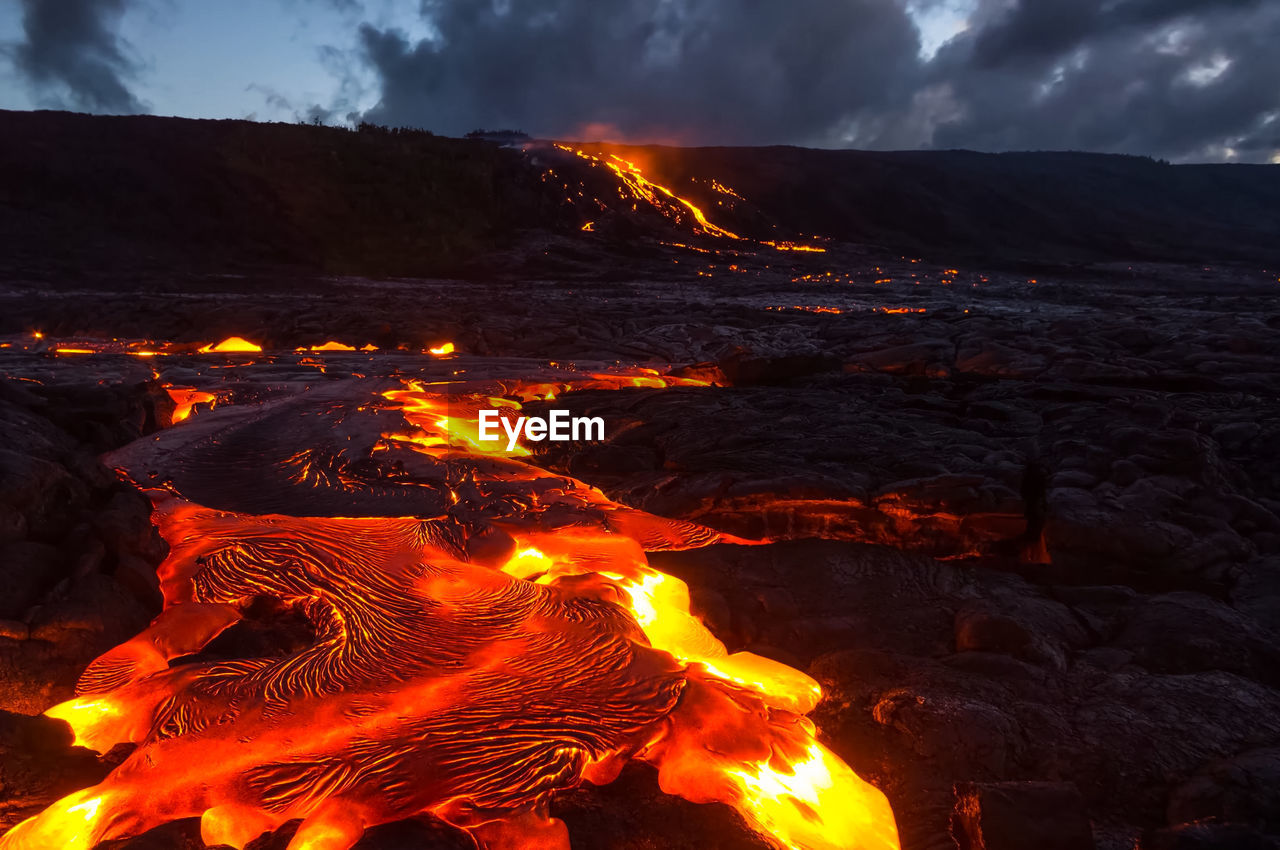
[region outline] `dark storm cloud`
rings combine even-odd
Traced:
[[[126,6],[125,0],[22,0],[24,40],[6,48],[14,67],[30,86],[41,104],[99,113],[134,113],[147,111],[145,107],[132,93],[127,82],[138,69],[114,29]]]
[[[790,143],[866,147],[965,147],[988,150],[1069,148],[1146,154],[1177,159],[1268,159],[1277,153],[1280,107],[1280,4],[1271,0],[802,0],[786,3],[746,0],[423,0],[419,12],[429,36],[413,39],[398,29],[360,26],[360,56],[378,80],[382,100],[362,117],[378,123],[416,125],[453,134],[484,128],[520,128],[539,135],[608,137],[730,144]],[[909,11],[959,6],[969,13],[969,28],[926,61]]]
[[[833,105],[852,113],[886,108],[906,94],[917,69],[918,34],[897,0],[793,0],[787,4],[752,0],[510,0],[506,3],[437,0],[423,4],[423,14],[437,35],[413,43],[400,31],[364,26],[360,32],[365,53],[382,81],[382,102],[365,117],[387,123],[417,124],[455,134],[476,128],[517,127],[539,135],[590,132],[689,141],[721,141],[745,144],[778,141],[781,127],[794,139],[823,133],[831,123]]]
[[[974,49],[974,60],[979,66],[991,67],[1024,57],[1034,58],[1062,53],[1091,38],[1119,34],[1132,29],[1146,29],[1183,18],[1258,7],[1264,0],[1117,0],[1035,0],[1018,4],[979,32]]]
[[[988,150],[1029,149],[1082,149],[1146,154],[1174,159],[1268,159],[1280,150],[1265,143],[1280,134],[1280,58],[1273,47],[1280,38],[1280,3],[1177,0],[1100,3],[1095,0],[1042,0],[1023,4],[946,46],[928,69],[929,85],[945,93],[956,114],[938,125],[930,141],[936,147],[967,147]]]

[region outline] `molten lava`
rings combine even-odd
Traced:
[[[823,247],[792,242],[784,241],[763,241],[762,244],[769,246],[779,251],[819,253],[825,253],[827,249]]]
[[[609,154],[607,159],[561,144],[556,144],[559,149],[570,152],[595,165],[602,165],[614,173],[625,187],[632,198],[649,204],[671,218],[678,220],[690,214],[696,223],[695,231],[703,234],[732,239],[741,239],[738,235],[709,221],[703,211],[688,199],[678,195],[668,187],[655,183],[646,178],[638,165],[615,154]]]
[[[262,347],[254,343],[237,336],[232,336],[216,344],[209,344],[198,349],[202,353],[254,353],[262,351]]]
[[[313,346],[306,350],[313,352],[320,352],[343,351],[349,352],[358,350],[356,347],[336,341],[331,340],[319,345]]]
[[[615,503],[583,482],[537,468],[510,454],[483,452],[471,429],[477,409],[519,410],[521,401],[585,389],[707,384],[637,369],[518,378],[406,383],[403,389],[373,392],[360,381],[322,396],[227,407],[132,445],[108,460],[140,481],[162,479],[168,491],[153,490],[154,519],[170,549],[158,570],[165,609],[144,632],[95,660],[81,677],[76,697],[46,712],[72,726],[78,744],[103,752],[123,742],[137,747],[102,783],[63,798],[0,838],[1,850],[85,849],[180,818],[199,817],[205,842],[239,847],[291,820],[302,820],[290,849],[347,850],[372,825],[429,814],[469,832],[481,848],[569,848],[567,827],[548,813],[552,795],[584,782],[609,783],[631,758],[655,765],[662,790],[696,802],[726,802],[781,848],[897,850],[897,829],[886,799],[819,742],[808,714],[822,697],[818,684],[801,671],[750,652],[730,653],[691,612],[688,586],[648,565],[646,551],[746,542],[691,523],[664,519]],[[315,638],[300,649],[266,657],[202,659],[200,651],[266,601],[307,618]],[[184,496],[199,489],[234,503],[272,486],[274,476],[297,516],[201,506]],[[327,454],[288,442],[298,435],[331,435],[339,448]],[[332,505],[365,507],[370,516],[311,514],[329,493]],[[416,501],[413,516],[380,513]],[[224,487],[243,468],[239,493]]]
[[[211,393],[187,387],[180,387],[166,386],[166,391],[175,406],[171,419],[171,424],[176,424],[185,420],[190,416],[196,404],[208,404],[212,407],[216,402],[216,396]]]
[[[555,143],[555,148],[573,154],[593,166],[606,168],[615,175],[619,182],[619,197],[633,201],[633,209],[640,203],[645,203],[668,219],[683,225],[691,224],[693,233],[735,240],[744,240],[742,236],[709,221],[703,210],[689,199],[677,194],[672,188],[655,182],[646,176],[638,163],[611,152],[598,155],[561,143]],[[826,253],[826,247],[790,241],[761,240],[759,244],[783,252]],[[746,202],[745,198],[734,190],[715,179],[701,180],[713,191],[727,199],[716,201],[717,206],[735,208],[735,202]],[[574,191],[569,183],[557,179],[568,194],[566,202],[575,203]],[[588,221],[581,226],[581,231],[594,232],[595,221]],[[554,169],[548,169],[543,180],[557,176]],[[597,198],[595,202],[602,210],[609,206]],[[576,190],[577,199],[584,197],[582,190]],[[703,250],[695,246],[682,246],[694,250]]]

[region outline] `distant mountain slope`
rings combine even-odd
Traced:
[[[515,229],[554,219],[559,205],[517,152],[482,142],[436,137],[426,133],[359,133],[326,127],[145,117],[104,117],[52,112],[0,112],[0,243],[0,251],[10,269],[24,263],[89,269],[98,264],[146,268],[232,269],[244,265],[280,265],[332,272],[378,274],[444,273],[509,240]]]
[[[531,232],[550,231],[574,238],[584,215],[546,175],[547,161],[484,141],[442,138],[425,133],[357,132],[313,126],[145,117],[96,117],[62,112],[0,112],[0,273],[50,275],[141,270],[216,272],[263,266],[373,275],[434,275],[472,272]],[[1068,153],[980,154],[954,151],[882,153],[791,148],[644,148],[585,146],[641,161],[647,175],[699,203],[715,223],[756,238],[819,235],[943,261],[970,260],[995,266],[1026,262],[1058,264],[1112,260],[1235,261],[1280,266],[1280,166],[1171,166],[1140,158]],[[606,234],[583,234],[596,248],[608,250],[612,240],[636,241],[652,222]],[[586,161],[568,154],[554,166],[572,181],[583,176]],[[636,217],[617,192],[601,191],[616,217]],[[746,200],[738,203],[711,188],[713,178]],[[598,189],[609,172],[598,168],[588,183]]]
[[[695,191],[697,201],[716,202],[705,188],[709,179],[722,181],[777,223],[797,233],[825,235],[843,241],[878,244],[891,249],[944,261],[963,258],[1000,264],[1024,261],[1044,263],[1111,260],[1242,261],[1280,264],[1280,165],[1171,165],[1140,157],[1058,152],[987,154],[964,151],[881,152],[822,150],[791,148],[686,148],[589,146],[643,159],[653,178]]]

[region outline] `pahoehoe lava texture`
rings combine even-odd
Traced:
[[[749,652],[730,653],[692,616],[686,585],[645,565],[644,549],[686,549],[733,538],[617,505],[583,484],[510,459],[408,438],[414,418],[363,382],[347,382],[313,396],[232,407],[116,452],[110,460],[135,480],[157,484],[154,519],[171,551],[158,569],[165,611],[143,632],[93,661],[80,678],[76,697],[47,712],[71,724],[78,743],[103,753],[124,742],[135,750],[99,784],[65,797],[0,838],[4,850],[57,846],[80,848],[135,835],[176,819],[199,816],[204,841],[238,847],[293,820],[303,821],[288,845],[295,850],[343,850],[370,827],[426,814],[468,831],[483,848],[567,848],[567,830],[548,810],[553,795],[585,782],[608,783],[631,758],[655,765],[662,789],[695,802],[729,802],[755,827],[788,847],[896,849],[894,818],[882,796],[819,743],[807,717],[821,691],[807,675]],[[213,658],[200,653],[262,601],[305,618],[314,636],[303,647],[259,656]],[[316,474],[296,446],[323,433],[339,462]],[[419,498],[412,516],[387,515],[403,505],[410,488],[433,492],[448,505]],[[293,513],[249,514],[229,508],[288,501]],[[319,517],[311,506],[364,509],[368,516]],[[196,492],[218,500],[221,510],[188,500]],[[234,486],[239,470],[257,494]],[[435,396],[408,399],[432,410]]]
[[[268,401],[251,408],[237,406],[211,411],[183,428],[166,432],[155,440],[131,445],[112,454],[107,460],[114,467],[127,469],[140,486],[169,488],[202,505],[250,513],[281,513],[310,516],[388,516],[433,515],[446,507],[444,480],[410,479],[391,457],[381,462],[371,451],[385,429],[404,426],[399,411],[374,406],[358,411],[343,402],[373,394],[374,382],[367,385],[323,388],[303,395]]]

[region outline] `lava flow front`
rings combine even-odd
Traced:
[[[822,696],[817,682],[798,670],[749,652],[730,653],[691,612],[688,586],[648,565],[645,552],[749,541],[627,508],[580,481],[535,467],[521,451],[486,452],[473,435],[475,410],[517,411],[526,402],[584,389],[706,384],[646,370],[556,371],[516,377],[470,368],[464,377],[435,381],[348,380],[265,402],[245,403],[206,388],[177,391],[177,426],[118,451],[108,460],[152,496],[155,521],[171,550],[159,569],[165,609],[144,632],[95,660],[81,677],[77,697],[46,712],[71,724],[77,743],[103,753],[124,742],[136,748],[103,782],[65,797],[0,838],[0,848],[89,848],[181,818],[199,817],[204,842],[240,847],[289,821],[301,820],[290,850],[346,850],[371,826],[415,816],[433,816],[466,831],[484,848],[568,848],[569,832],[548,810],[554,794],[585,782],[606,784],[633,758],[655,766],[661,789],[692,801],[728,803],[780,848],[898,848],[895,820],[884,796],[820,743],[808,714]],[[304,647],[264,657],[201,656],[211,642],[266,605],[305,619],[315,636]]]

